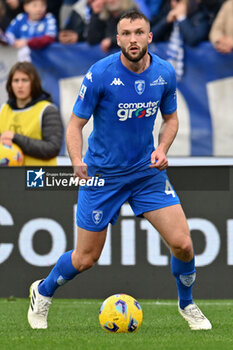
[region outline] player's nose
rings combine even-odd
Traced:
[[[133,32],[130,37],[130,41],[131,43],[135,43],[137,41],[136,38],[135,34]]]

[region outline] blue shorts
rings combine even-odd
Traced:
[[[105,229],[109,223],[115,224],[119,215],[121,207],[127,200],[136,216],[140,216],[145,212],[151,211],[176,204],[181,204],[178,197],[169,181],[166,170],[160,171],[154,168],[148,168],[148,169],[131,174],[117,177],[105,178],[105,185],[102,187],[94,187],[96,186],[82,188],[79,190],[77,210],[77,225],[80,227],[90,231],[101,231]]]

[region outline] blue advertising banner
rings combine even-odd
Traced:
[[[180,146],[171,154],[178,156],[186,155],[197,156],[233,156],[233,101],[232,97],[233,81],[233,53],[226,55],[216,52],[210,43],[205,42],[197,47],[193,48],[185,46],[184,71],[184,75],[178,83],[178,105],[180,105],[180,110],[178,109],[180,120],[180,131],[177,137],[181,139]],[[92,47],[85,43],[64,46],[58,43],[56,43],[43,50],[32,52],[32,59],[38,70],[42,79],[43,85],[52,95],[55,103],[61,107],[63,97],[72,94],[77,97],[82,78],[88,70],[90,66],[100,59],[107,55],[101,51],[99,46]],[[166,59],[167,44],[161,43],[157,45],[151,45],[150,50],[159,56]],[[72,91],[68,92],[70,84],[68,79],[73,77],[79,77],[79,83],[72,87]],[[63,95],[61,83],[67,80],[67,84],[65,85],[66,95]],[[69,110],[67,113],[71,114],[72,106],[68,105]]]

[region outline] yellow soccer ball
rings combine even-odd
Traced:
[[[14,143],[10,146],[0,143],[0,166],[4,166],[8,167],[13,166],[22,166],[24,158],[23,153],[20,147]]]
[[[107,298],[103,303],[100,309],[99,314],[99,321],[101,326],[106,332],[113,333],[131,333],[137,331],[141,325],[143,318],[143,314],[142,309],[140,305],[137,300],[130,296],[126,294],[116,294]]]

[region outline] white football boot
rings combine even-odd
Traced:
[[[30,303],[28,313],[28,321],[32,329],[45,329],[48,327],[47,323],[47,319],[48,313],[52,298],[50,297],[46,297],[42,295],[38,292],[38,287],[41,281],[44,281],[42,280],[38,280],[33,283],[30,288],[30,295],[29,293]]]
[[[193,330],[207,330],[212,329],[212,326],[210,322],[204,315],[201,311],[196,304],[190,304],[183,309],[181,309],[178,304],[178,310],[179,312],[188,323],[190,328]]]

